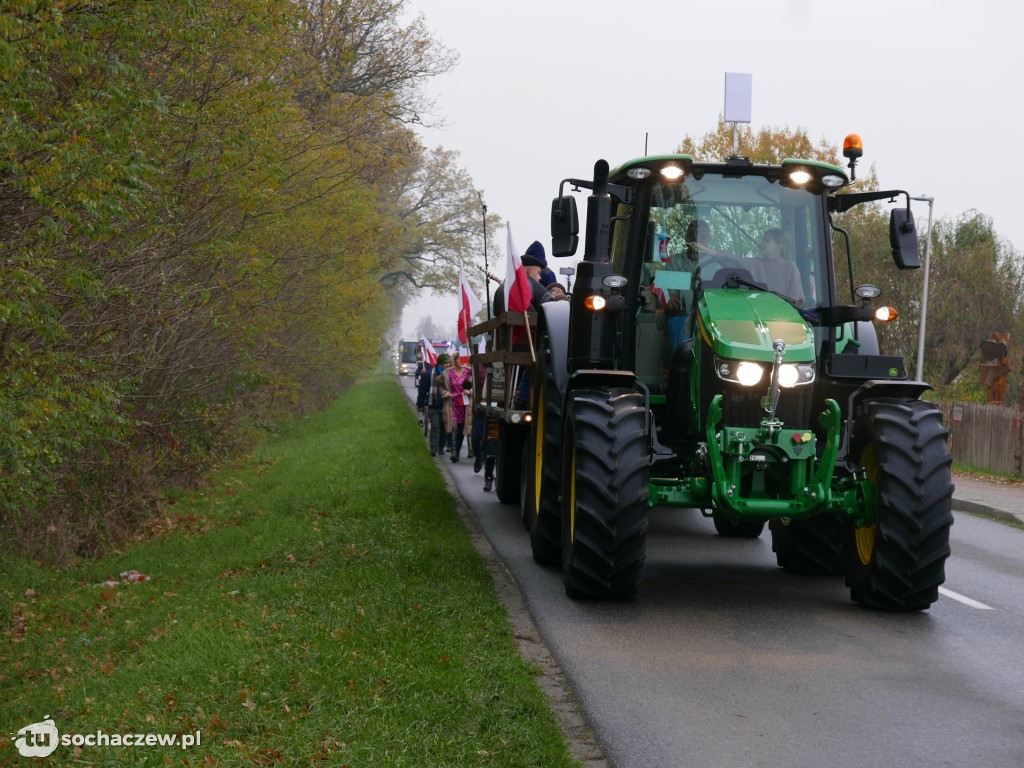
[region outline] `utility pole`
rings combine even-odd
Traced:
[[[931,235],[934,198],[922,195],[916,197],[912,197],[911,200],[927,202],[929,207],[926,247],[920,322],[919,323],[919,343],[917,357],[915,378],[919,381],[923,381],[924,367],[924,357],[929,281],[930,260],[932,239]]]

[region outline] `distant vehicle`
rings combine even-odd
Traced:
[[[417,339],[404,339],[399,342],[398,349],[398,374],[403,376],[415,374],[416,364],[421,358],[421,353],[420,349],[422,342]]]
[[[417,365],[423,358],[423,339],[404,339],[399,342],[398,349],[398,364],[397,373],[402,376],[415,374]],[[431,340],[430,343],[435,355],[452,352],[454,348],[454,341],[442,339],[440,340]]]

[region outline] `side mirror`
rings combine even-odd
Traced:
[[[563,196],[554,199],[551,208],[551,231],[552,243],[551,250],[553,256],[571,256],[576,253],[579,241],[579,224],[578,213],[575,198],[571,196]]]
[[[920,262],[918,248],[917,234],[912,213],[907,208],[899,207],[891,210],[890,225],[890,242],[894,261],[899,269],[903,270],[920,268]]]

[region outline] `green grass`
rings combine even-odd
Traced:
[[[117,556],[60,571],[22,562],[3,562],[0,607],[0,764],[28,764],[5,735],[51,714],[63,733],[201,733],[201,745],[188,751],[167,747],[58,747],[48,764],[154,765],[553,766],[574,765],[555,718],[528,665],[516,652],[507,619],[481,558],[476,553],[399,388],[390,381],[359,384],[325,412],[292,425],[283,439],[263,446],[243,465],[212,479],[205,491],[179,498],[151,535]],[[151,581],[108,588],[95,585],[130,568],[151,576]]]

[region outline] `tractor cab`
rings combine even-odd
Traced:
[[[822,331],[807,334],[819,305],[834,303],[826,207],[821,190],[846,183],[846,176],[834,167],[805,164],[791,168],[745,165],[695,164],[683,155],[677,160],[629,163],[612,176],[612,183],[647,173],[643,186],[634,188],[634,202],[617,203],[610,256],[615,269],[629,277],[635,322],[625,324],[624,351],[635,351],[635,359],[622,361],[657,395],[665,395],[676,351],[686,343],[703,337],[721,361],[772,363],[774,339],[787,339],[787,360],[812,361],[826,337]],[[801,385],[813,382],[804,376]]]

